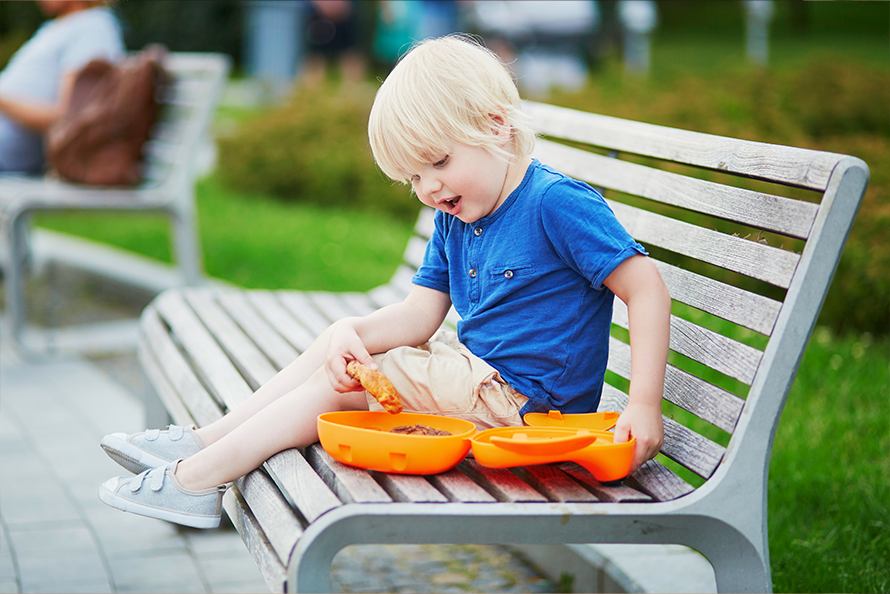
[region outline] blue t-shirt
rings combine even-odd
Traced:
[[[493,366],[510,385],[530,399],[521,412],[546,412],[552,408],[567,413],[592,412],[599,404],[605,372],[614,294],[602,283],[626,258],[647,252],[621,226],[601,195],[587,185],[572,179],[534,160],[521,183],[495,212],[471,225],[441,211],[435,214],[435,230],[426,250],[423,263],[414,277],[413,283],[448,293],[459,316],[458,337],[475,354]]]

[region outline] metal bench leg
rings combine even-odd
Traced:
[[[21,352],[23,348],[23,336],[25,325],[24,277],[27,264],[27,233],[29,226],[29,219],[27,214],[21,213],[14,213],[9,220],[5,221],[5,235],[7,242],[7,255],[4,272],[5,294],[5,304],[7,324],[7,330],[14,345]]]
[[[288,592],[312,593],[332,591],[331,570],[333,559],[343,546],[333,544],[325,537],[329,535],[320,535],[319,539],[315,539],[307,546],[307,542],[300,542],[292,554],[288,569],[288,576],[286,588]]]
[[[697,548],[707,559],[714,568],[718,592],[752,592],[767,593],[772,592],[772,585],[768,553],[759,551],[756,546],[743,535],[733,530],[722,530],[711,534],[710,547],[701,542]]]
[[[182,273],[183,279],[186,286],[200,286],[202,278],[201,251],[198,239],[194,211],[186,212],[181,211],[173,213],[173,226],[172,230],[173,238],[174,257]],[[194,200],[193,196],[190,200]]]

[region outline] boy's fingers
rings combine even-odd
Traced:
[[[618,424],[615,428],[613,438],[613,443],[624,443],[628,441],[630,436],[630,432],[629,427],[622,424]]]

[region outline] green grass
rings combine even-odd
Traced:
[[[413,225],[382,214],[325,208],[309,204],[286,203],[269,196],[232,192],[221,186],[214,175],[199,182],[197,189],[197,206],[205,270],[208,275],[247,288],[353,291],[365,291],[389,280],[400,261]],[[160,217],[142,217],[114,214],[97,214],[65,213],[40,215],[37,220],[39,226],[104,242],[166,262],[171,260],[166,220]]]
[[[769,482],[769,537],[774,586],[776,592],[887,592],[890,587],[890,413],[890,341],[885,337],[877,340],[868,335],[836,337],[820,327],[810,343],[777,430],[771,462]]]

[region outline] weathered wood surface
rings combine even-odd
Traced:
[[[816,204],[734,187],[656,169],[588,152],[541,139],[536,144],[535,154],[543,163],[560,163],[560,172],[598,187],[602,187],[725,219],[756,228],[799,238],[807,238],[819,208]]]
[[[779,183],[816,190],[825,190],[832,171],[843,156],[829,153],[709,135],[561,108],[528,101],[523,108],[532,118],[532,126],[544,135],[581,142],[618,151],[633,153]]]

